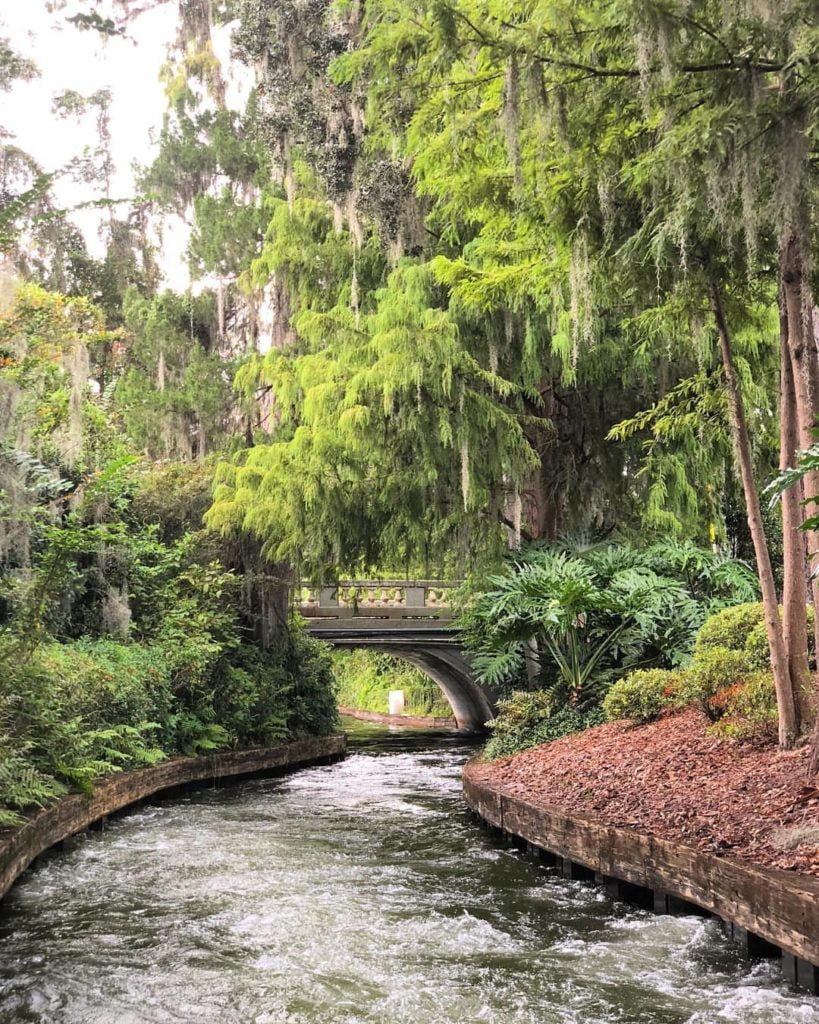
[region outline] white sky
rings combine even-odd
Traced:
[[[0,123],[14,133],[16,144],[31,154],[46,171],[58,168],[96,143],[94,119],[56,118],[51,113],[53,96],[70,88],[84,95],[109,87],[113,97],[111,112],[112,151],[117,170],[112,189],[114,198],[128,198],[134,194],[133,163],[149,164],[157,151],[155,143],[166,106],[165,92],[157,76],[176,35],[177,6],[174,1],[142,15],[129,31],[130,38],[104,38],[94,31],[80,31],[65,20],[74,13],[92,10],[87,3],[69,2],[63,11],[49,14],[46,0],[0,0],[0,35],[10,37],[13,48],[36,61],[42,76],[34,81],[17,83],[9,94],[0,94]],[[68,207],[96,197],[92,188],[63,179],[55,189],[58,202]],[[95,228],[99,218],[95,212],[77,213],[72,218],[84,230],[90,249],[99,256],[101,247]],[[165,261],[171,283],[179,286],[179,265],[185,241],[168,242],[178,252]],[[95,5],[104,14],[106,3]]]

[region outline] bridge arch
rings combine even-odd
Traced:
[[[459,729],[480,732],[495,715],[495,698],[490,690],[478,683],[457,629],[448,599],[450,591],[456,584],[433,581],[390,581],[345,581],[334,587],[315,590],[307,588],[302,591],[298,609],[307,620],[309,633],[341,649],[368,649],[400,658],[421,670],[439,686],[450,705]]]
[[[458,653],[435,649],[433,645],[415,645],[409,637],[396,643],[386,643],[347,636],[343,638],[328,637],[328,630],[317,630],[312,633],[342,649],[364,648],[396,657],[416,667],[436,683],[443,693],[452,709],[458,728],[470,732],[482,731],[486,723],[494,717],[494,703],[487,691],[476,682],[466,658]]]

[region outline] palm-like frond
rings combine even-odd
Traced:
[[[527,661],[537,669],[539,687],[550,685],[562,691],[564,699],[578,705],[610,678],[614,670],[646,665],[677,665],[688,657],[696,631],[717,602],[733,602],[755,596],[754,576],[748,566],[691,545],[672,542],[642,549],[616,544],[570,546],[564,541],[558,546],[532,545],[508,557],[503,573],[488,577],[486,590],[475,599],[461,622],[480,680],[502,690],[522,681]]]

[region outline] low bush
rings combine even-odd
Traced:
[[[37,652],[30,666],[40,668],[51,678],[53,688],[68,705],[70,712],[95,727],[161,720],[170,713],[174,700],[168,660],[162,650],[139,644],[122,644],[107,639],[95,640],[85,639],[65,644],[44,644]]]
[[[695,660],[702,653],[715,647],[734,651],[744,651],[751,635],[756,633],[760,627],[764,636],[765,629],[763,615],[763,607],[761,603],[746,603],[725,608],[707,619],[703,624],[696,637],[694,656]]]
[[[763,621],[749,633],[744,649],[750,665],[757,669],[769,669],[771,665],[770,652],[766,627]]]
[[[168,674],[157,670],[151,653],[128,647],[121,652],[119,671],[112,671],[112,647],[105,641],[98,659],[92,643],[60,645],[52,642],[40,645],[27,659],[6,658],[0,691],[0,826],[20,823],[19,810],[41,806],[70,787],[88,792],[95,778],[128,768],[154,763],[167,755],[158,743],[159,717],[169,709],[171,700]],[[12,655],[7,636],[1,638],[7,655]]]
[[[775,689],[772,673],[768,671],[756,671],[748,675],[741,681],[720,691],[712,698],[712,702],[722,713],[713,726],[713,731],[718,735],[734,739],[745,739],[753,737],[775,737],[777,727],[777,710]]]
[[[771,666],[767,632],[764,621],[761,622],[751,631],[745,645],[745,650],[752,664],[757,668],[770,670]],[[809,660],[812,667],[815,663],[814,607],[808,605],[807,612],[807,632]]]
[[[289,687],[283,692],[287,701],[287,726],[288,736],[294,738],[312,735],[321,736],[330,734],[338,725],[335,687],[331,651],[327,644],[310,636],[300,627],[292,627],[282,638],[283,643],[277,648],[280,668],[284,670],[291,681]]]
[[[683,675],[680,696],[683,703],[699,706],[711,722],[717,722],[725,712],[723,692],[731,688],[742,687],[756,672],[745,651],[714,646],[700,650]]]
[[[770,656],[762,603],[747,603],[726,608],[707,619],[699,631],[695,644],[694,659],[698,658],[701,652],[715,648],[721,648],[746,652],[751,665],[758,669],[770,669]],[[812,606],[807,607],[807,628],[809,655],[812,663],[815,657],[814,622],[814,610]]]
[[[703,625],[696,640],[693,660],[684,673],[681,697],[684,702],[701,707],[711,722],[714,733],[737,739],[771,733],[776,726],[776,701],[771,669],[770,656],[762,605],[749,603],[727,608],[709,618]],[[808,607],[807,626],[810,659],[814,661],[814,609]]]
[[[491,736],[484,750],[484,756],[490,760],[514,754],[528,748],[550,742],[561,737],[603,723],[604,717],[599,705],[580,709],[556,705],[553,693],[546,691],[516,691],[507,699],[498,703],[498,717],[488,724],[491,731]]]
[[[232,747],[269,745],[306,735],[327,735],[337,723],[332,665],[328,648],[296,626],[282,632],[277,645],[268,650],[245,644],[218,650],[203,664],[201,673],[192,675],[189,666],[180,672],[180,655],[158,644],[118,643],[109,639],[42,643],[24,658],[15,658],[14,636],[0,633],[0,652],[5,667],[0,682],[0,827],[21,823],[20,811],[42,806],[71,787],[88,791],[97,777],[152,763],[176,754],[194,755]]]
[[[629,719],[638,722],[647,722],[658,718],[662,712],[668,708],[679,704],[682,681],[682,673],[673,671],[657,669],[635,671],[614,683],[609,689],[603,701],[603,711],[607,720]]]

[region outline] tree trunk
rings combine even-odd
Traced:
[[[527,428],[527,439],[539,456],[540,464],[528,477],[521,488],[522,520],[524,531],[532,539],[555,540],[559,533],[561,522],[560,495],[556,454],[558,449],[555,422],[557,411],[551,382],[544,382],[540,390],[543,400],[542,407],[526,401],[525,406],[527,414],[534,420],[538,419],[544,421]]]
[[[773,672],[777,700],[779,743],[785,749],[792,747],[797,737],[796,708],[779,614],[776,590],[769,552],[762,521],[760,503],[755,481],[750,441],[744,407],[733,357],[732,347],[718,286],[712,282],[710,289],[711,303],[719,336],[732,441],[736,461],[743,487],[748,524],[754,548],[763,602],[764,616]]]
[[[803,261],[798,241],[792,236],[782,248],[780,259],[781,287],[788,327],[787,334],[794,386],[797,419],[796,436],[798,447],[808,449],[814,441],[813,432],[817,419],[817,398],[814,383],[819,377],[819,368],[811,323],[805,313]],[[813,574],[819,570],[819,563],[812,565],[812,560],[819,552],[819,532],[807,531],[806,536],[809,566],[811,570],[811,584],[815,618],[814,629],[814,641],[819,641],[819,577]],[[819,496],[819,472],[811,471],[803,478],[804,496],[809,499]],[[802,505],[802,516],[807,517],[813,511]]]
[[[784,564],[783,607],[783,635],[795,700],[798,726],[803,729],[811,719],[810,694],[811,684],[808,657],[806,583],[805,573],[807,552],[804,533],[800,529],[803,520],[802,505],[803,488],[800,481],[783,493],[781,501]],[[797,421],[793,371],[788,344],[788,322],[787,313],[782,302],[780,308],[781,365],[780,370],[780,471],[794,466],[797,447]]]
[[[226,312],[225,309],[225,285],[221,273],[218,277],[217,292],[217,320],[218,340],[220,347],[225,339]]]
[[[197,449],[197,458],[200,463],[204,463],[207,452],[207,438],[205,426],[201,416],[200,417],[198,422],[197,435],[198,440]]]

